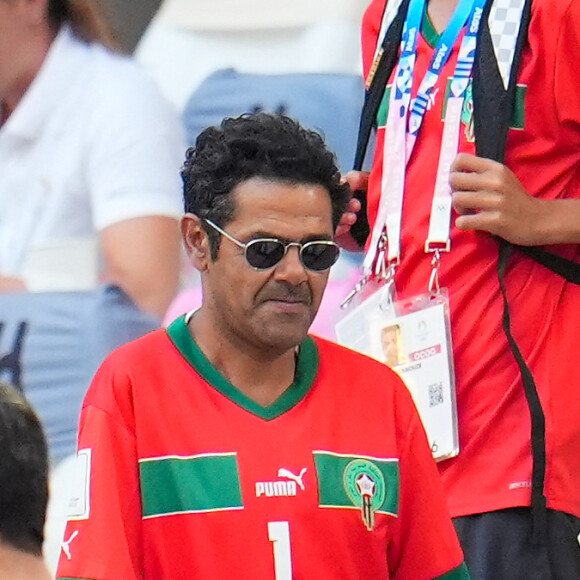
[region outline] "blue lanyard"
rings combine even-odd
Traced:
[[[472,12],[469,19],[466,32],[459,53],[455,71],[450,88],[452,97],[463,98],[467,89],[475,60],[477,36],[480,26],[486,0],[475,0]]]
[[[418,38],[427,0],[413,0],[410,4],[404,25],[402,39],[402,47],[396,74],[394,87],[395,93],[394,98],[399,101],[402,100],[408,104],[410,99]]]
[[[404,26],[400,59],[395,75],[385,133],[385,148],[380,202],[368,252],[364,264],[365,273],[371,274],[380,250],[379,243],[384,230],[388,236],[387,262],[393,267],[401,261],[401,227],[406,167],[414,147],[432,92],[464,26],[468,25],[460,47],[454,74],[451,81],[451,93],[447,108],[434,193],[434,205],[437,211],[431,212],[428,242],[449,244],[449,225],[451,212],[450,193],[448,182],[449,167],[457,150],[462,105],[470,79],[474,61],[477,34],[486,0],[461,0],[435,50],[427,72],[420,85],[417,97],[411,104],[411,95],[419,32],[427,0],[411,0]]]
[[[447,62],[462,28],[467,24],[467,29],[454,76],[465,78],[464,82],[454,82],[452,89],[461,93],[455,95],[462,97],[467,87],[474,60],[475,42],[484,5],[486,0],[461,0],[455,11],[434,52],[426,74],[420,85],[417,96],[412,105],[409,121],[409,133],[416,136],[421,126],[432,93],[443,68]],[[402,42],[402,51],[396,77],[395,99],[403,100],[404,109],[409,109],[418,36],[425,11],[426,0],[412,0],[408,12],[404,27]],[[467,46],[472,46],[473,50],[466,50]],[[400,110],[406,116],[406,111]]]
[[[467,20],[466,32],[462,42],[451,86],[451,95],[462,99],[468,86],[475,58],[476,39],[480,24],[482,15],[486,0],[472,0],[468,2],[462,2],[458,7],[455,14],[459,16],[458,21]],[[459,31],[453,30],[453,44],[447,46],[447,28],[439,43],[445,49],[440,53],[439,45],[435,51],[428,70],[422,82],[413,105],[409,121],[409,132],[415,136],[420,128],[431,96],[445,62],[448,60],[451,49],[457,38]]]

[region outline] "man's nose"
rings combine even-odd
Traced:
[[[304,282],[308,279],[308,274],[300,258],[300,247],[292,245],[288,249],[285,255],[279,263],[275,266],[274,278],[278,280],[283,280],[294,286],[296,286]]]

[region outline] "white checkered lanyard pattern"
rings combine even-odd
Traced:
[[[525,0],[495,0],[488,19],[492,41],[499,69],[505,89],[508,87],[520,24],[525,3]]]
[[[451,94],[447,104],[439,163],[432,207],[426,251],[449,250],[449,241],[451,206],[451,191],[448,184],[449,169],[457,151],[462,107],[474,63],[476,38],[486,0],[461,0],[454,13],[433,54],[428,70],[420,84],[416,99],[411,103],[411,92],[416,56],[417,41],[425,8],[426,0],[411,0],[404,27],[400,57],[395,76],[395,82],[391,92],[386,128],[380,203],[368,253],[364,263],[365,276],[381,275],[386,264],[392,274],[400,259],[400,238],[406,165],[410,157],[423,121],[430,98],[444,66],[463,27],[467,23],[451,85]],[[386,262],[382,254],[385,231],[388,244]]]
[[[402,0],[388,0],[382,22],[377,44],[376,47],[372,67],[371,65],[369,76],[366,80],[366,87],[369,88],[375,70],[379,60],[381,58],[383,51],[382,47],[385,36],[388,30],[398,13]]]

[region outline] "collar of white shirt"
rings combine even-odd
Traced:
[[[50,113],[69,90],[71,82],[75,82],[76,73],[79,69],[78,61],[84,59],[90,47],[77,39],[71,31],[69,26],[65,25],[61,29],[52,44],[38,73],[24,96],[2,128],[2,133],[12,136],[32,140],[36,138],[50,118]]]

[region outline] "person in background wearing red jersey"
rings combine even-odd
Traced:
[[[505,287],[510,306],[512,333],[535,380],[542,424],[538,455],[532,456],[530,412],[521,375],[502,328],[503,301],[498,278],[498,237],[521,246],[550,245],[554,252],[578,262],[580,237],[580,100],[576,97],[577,53],[573,48],[580,37],[580,2],[576,0],[534,0],[517,79],[516,103],[507,141],[504,164],[476,156],[471,86],[467,87],[457,129],[452,136],[457,155],[452,154],[447,179],[437,167],[444,144],[449,94],[446,83],[455,76],[460,44],[470,32],[468,24],[478,8],[489,8],[489,2],[453,0],[410,1],[405,18],[408,25],[418,10],[420,32],[409,58],[415,59],[409,70],[410,101],[407,120],[415,114],[417,97],[426,95],[419,125],[409,122],[403,132],[408,159],[404,174],[400,262],[394,283],[402,300],[425,291],[431,268],[431,257],[424,249],[440,176],[450,189],[450,252],[442,253],[438,276],[450,299],[460,443],[459,456],[439,463],[449,505],[472,576],[478,580],[562,579],[580,578],[580,399],[573,393],[577,373],[573,362],[580,322],[580,288],[516,251],[505,272]],[[386,223],[377,218],[396,185],[384,175],[391,170],[390,152],[395,145],[387,136],[393,115],[394,83],[401,71],[395,65],[376,120],[376,147],[370,174],[354,172],[346,176],[353,190],[367,191],[369,228],[379,232]],[[363,21],[363,58],[367,77],[371,71],[381,33],[382,18],[397,0],[372,0]],[[546,464],[538,471],[540,499],[547,503],[547,522],[538,538],[532,523],[533,466]],[[490,13],[505,30],[521,2],[495,0]],[[349,231],[361,206],[353,200],[336,234],[341,244],[354,246]],[[462,14],[467,18],[460,22],[452,51],[446,39]],[[427,92],[421,83],[433,71]],[[407,56],[404,42],[397,62]]]
[[[181,225],[188,256],[202,276],[203,305],[170,325],[112,353],[98,372],[84,402],[79,433],[79,487],[73,498],[58,574],[59,579],[127,580],[168,578],[288,580],[306,578],[332,579],[461,580],[469,578],[423,429],[407,389],[397,375],[383,365],[337,345],[308,335],[332,266],[340,254],[333,235],[348,201],[348,186],[341,183],[336,161],[318,134],[302,128],[290,118],[262,113],[224,120],[220,127],[204,130],[188,153],[183,172],[186,214]]]

